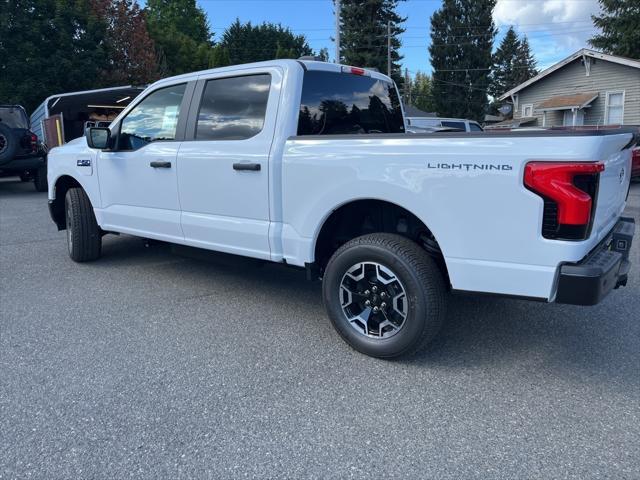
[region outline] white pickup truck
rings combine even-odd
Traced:
[[[325,309],[338,332],[354,348],[371,356],[390,357],[415,351],[435,336],[444,318],[448,292],[476,292],[582,305],[596,304],[613,289],[626,283],[634,221],[621,217],[629,190],[632,147],[637,140],[637,130],[561,131],[405,134],[402,106],[394,83],[384,75],[358,68],[311,61],[282,60],[210,70],[161,80],[147,88],[108,128],[88,128],[86,137],[50,151],[48,169],[50,214],[60,230],[66,229],[70,258],[79,262],[98,259],[103,235],[115,232],[305,267],[311,277],[322,278]]]

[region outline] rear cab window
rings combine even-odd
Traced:
[[[390,133],[405,133],[405,128],[400,102],[394,84],[386,81],[368,76],[334,72],[307,70],[304,77],[298,123],[298,135],[326,135],[349,134]]]

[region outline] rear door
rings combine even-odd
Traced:
[[[195,84],[182,83],[156,89],[148,94],[128,112],[126,116],[113,127],[112,133],[115,137],[115,148],[111,151],[101,151],[98,157],[98,175],[103,208],[101,212],[103,229],[170,241],[183,241],[183,236],[180,224],[180,212],[177,179],[177,154],[184,135],[184,127],[190,98]]]
[[[181,221],[186,243],[194,246],[265,259],[270,259],[269,236],[270,215],[269,208],[269,159],[275,129],[282,74],[278,67],[264,68],[205,75],[199,79],[190,111],[186,137],[179,154],[178,190],[182,212]]]

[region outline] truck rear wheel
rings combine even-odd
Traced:
[[[335,252],[327,264],[323,281],[323,299],[328,315],[339,334],[355,349],[370,356],[388,358],[414,353],[432,340],[438,332],[444,319],[446,307],[446,291],[443,276],[434,260],[416,243],[398,235],[381,233],[362,236],[348,242]]]
[[[65,198],[67,241],[69,254],[72,259],[77,262],[82,262],[94,260],[100,257],[102,236],[90,201],[83,189],[79,188],[70,188],[67,192]]]

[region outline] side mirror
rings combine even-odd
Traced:
[[[85,134],[87,140],[87,144],[90,148],[103,150],[109,148],[110,144],[110,131],[108,128],[98,127],[88,127]]]

